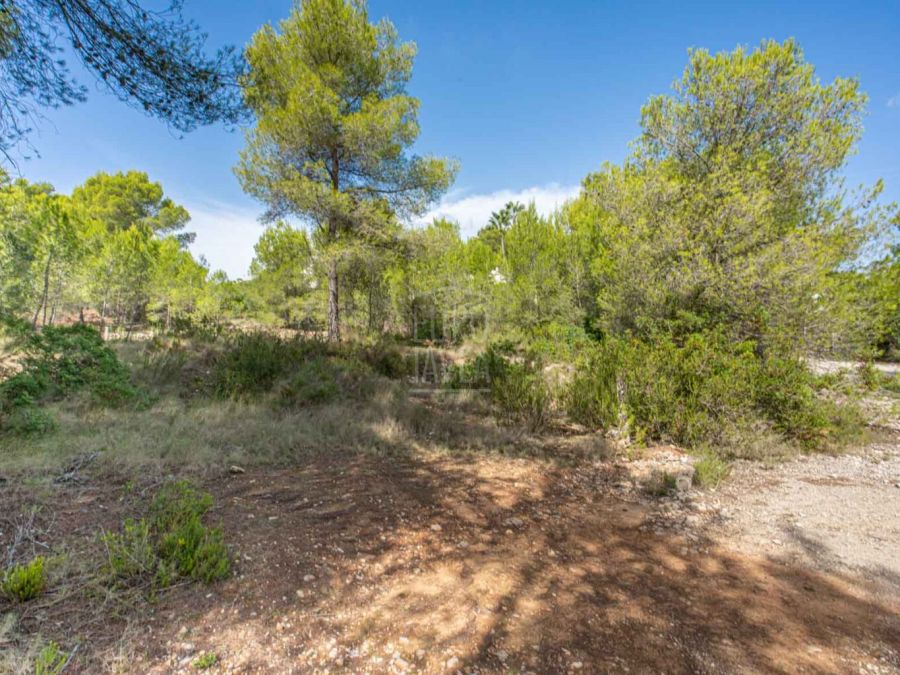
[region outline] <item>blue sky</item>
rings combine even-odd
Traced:
[[[391,18],[403,39],[417,42],[419,51],[410,91],[421,99],[421,136],[415,151],[455,156],[462,164],[456,185],[434,212],[456,217],[465,233],[476,231],[491,212],[510,199],[533,200],[545,211],[575,192],[581,179],[605,160],[621,162],[638,131],[639,109],[650,95],[665,92],[684,67],[689,46],[728,51],[739,44],[754,45],[764,38],[796,38],[824,81],[840,76],[858,76],[870,100],[864,138],[846,173],[851,184],[885,180],[887,199],[900,201],[900,2],[694,2],[610,3],[593,0],[558,0],[552,3],[523,0],[369,0],[370,16]],[[192,229],[199,233],[193,250],[233,276],[244,275],[262,227],[255,221],[262,208],[243,194],[231,170],[243,141],[242,133],[210,127],[180,138],[161,123],[125,106],[84,78],[90,89],[89,103],[51,112],[32,139],[42,157],[20,163],[20,172],[31,180],[48,180],[66,192],[97,171],[145,170],[193,214]],[[289,0],[185,0],[186,12],[208,31],[210,44],[245,44],[260,25],[281,19],[291,11]]]

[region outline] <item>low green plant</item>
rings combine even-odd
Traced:
[[[18,405],[11,410],[5,420],[4,427],[13,434],[22,436],[47,434],[55,430],[57,426],[56,422],[52,416],[41,408],[33,405]]]
[[[871,361],[865,361],[857,368],[857,375],[860,386],[867,391],[874,391],[879,387],[881,379],[881,374]]]
[[[179,578],[189,578],[207,583],[227,577],[230,571],[230,561],[222,530],[204,525],[202,519],[212,506],[212,496],[182,481],[165,484],[156,495],[145,518],[126,520],[121,532],[104,534],[102,538],[107,550],[107,570],[111,578],[123,582],[138,582],[149,579],[154,586],[167,587]]]
[[[490,388],[492,382],[504,378],[510,366],[510,357],[514,351],[512,345],[508,343],[492,343],[480,354],[462,364],[452,366],[448,368],[446,387],[452,389],[475,389]]]
[[[325,403],[337,399],[341,392],[338,381],[342,373],[339,368],[330,363],[324,357],[317,357],[301,363],[296,372],[281,386],[278,392],[278,397],[281,404],[287,406],[301,406],[311,404]]]
[[[891,374],[884,374],[881,379],[880,386],[887,391],[896,394],[900,394],[900,373],[895,373]]]
[[[222,398],[251,399],[271,390],[275,383],[293,371],[298,365],[311,358],[326,355],[328,346],[319,340],[286,339],[260,332],[236,334],[228,340],[223,351],[214,364],[212,375],[213,390]]]
[[[218,662],[218,658],[216,654],[212,652],[205,652],[196,658],[195,658],[192,664],[195,669],[200,670],[205,670],[214,667]]]
[[[714,453],[707,451],[693,464],[694,468],[693,483],[699,486],[713,488],[718,486],[721,482],[727,478],[730,473],[731,468],[729,464]]]
[[[677,489],[677,477],[665,471],[653,473],[645,486],[645,490],[649,495],[660,497],[667,496],[675,493]]]
[[[51,641],[47,644],[39,651],[34,663],[34,675],[57,675],[62,672],[68,661],[68,654],[62,651],[56,643]]]
[[[0,588],[5,596],[19,602],[26,602],[39,596],[44,592],[47,582],[45,560],[42,556],[37,556],[27,563],[22,565],[15,565],[4,574]]]

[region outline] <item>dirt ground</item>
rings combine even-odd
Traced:
[[[738,468],[739,478],[717,492],[694,492],[679,498],[654,499],[623,486],[624,461],[593,461],[562,467],[529,458],[322,456],[297,467],[217,474],[204,481],[217,500],[212,520],[221,520],[235,556],[235,576],[214,586],[186,585],[124,608],[101,597],[54,591],[18,615],[22,628],[78,649],[66,672],[193,672],[196,655],[213,651],[219,662],[210,672],[339,673],[680,672],[900,672],[900,585],[898,579],[897,436],[882,450],[868,448],[859,463],[851,457],[794,462],[767,472],[759,467]],[[40,504],[42,542],[55,550],[89,553],[99,527],[116,528],[144,486],[114,476],[89,476],[83,484],[53,486],[0,485],[1,545],[11,535],[13,515]],[[864,509],[843,506],[857,501],[846,482],[866,495]],[[850,534],[843,549],[833,543]]]

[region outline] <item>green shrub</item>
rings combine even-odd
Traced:
[[[374,372],[381,376],[393,379],[398,379],[410,374],[410,364],[398,346],[385,342],[378,342],[373,344],[352,349],[348,357],[358,359],[369,366]]]
[[[52,416],[43,410],[33,405],[21,405],[13,408],[6,417],[3,427],[15,435],[41,435],[53,431],[56,427],[56,423]]]
[[[6,596],[19,602],[25,602],[41,595],[47,586],[45,563],[43,556],[37,556],[25,565],[15,565],[4,574],[0,588]]]
[[[56,643],[51,641],[42,648],[35,659],[34,668],[34,675],[57,675],[62,672],[68,661],[68,655],[60,649]]]
[[[485,351],[461,365],[455,365],[448,368],[447,387],[453,389],[477,389],[490,388],[493,381],[502,379],[506,374],[509,368],[510,362],[508,357],[513,353],[512,345],[505,343],[493,343],[487,347]]]
[[[538,367],[528,364],[509,362],[501,376],[493,378],[490,386],[492,403],[497,420],[506,425],[522,424],[534,431],[544,428],[549,420],[551,399],[547,386]]]
[[[218,662],[218,658],[216,654],[212,652],[205,652],[196,658],[195,658],[192,664],[195,669],[200,670],[205,670],[214,667]]]
[[[896,394],[900,394],[900,373],[896,373],[892,374],[885,374],[882,378],[881,387],[888,391]]]
[[[867,391],[874,391],[880,386],[881,374],[875,367],[871,361],[866,361],[857,368],[857,374],[860,385]]]
[[[703,487],[717,487],[729,474],[731,469],[728,463],[712,452],[706,452],[693,464],[695,472],[693,478],[694,484]]]
[[[286,383],[282,385],[278,393],[280,404],[287,406],[299,406],[329,402],[337,398],[341,394],[338,381],[342,374],[341,369],[331,364],[325,358],[317,357],[301,364],[294,375],[292,375]]]
[[[0,383],[0,424],[4,429],[18,433],[36,433],[50,431],[53,427],[48,415],[35,410],[45,400],[59,399],[79,390],[86,389],[94,403],[105,406],[145,405],[149,400],[146,393],[131,384],[129,371],[103,341],[98,331],[89,326],[76,324],[71,326],[46,326],[40,332],[30,331],[23,339],[22,371]]]
[[[747,434],[768,429],[804,449],[814,449],[837,442],[846,443],[862,428],[862,416],[852,401],[838,405],[816,391],[828,382],[814,376],[801,359],[774,348],[761,356],[753,342],[736,343],[717,331],[691,334],[679,340],[662,334],[649,341],[608,339],[590,348],[576,363],[576,373],[562,396],[569,417],[592,428],[609,428],[618,422],[620,411],[626,414],[631,431],[638,440],[668,440],[689,447],[715,447],[730,455],[736,443],[743,444]]]
[[[212,378],[214,391],[222,397],[244,399],[256,397],[271,390],[275,383],[308,359],[317,356],[324,356],[327,352],[327,344],[316,340],[284,339],[263,332],[236,334],[228,341],[223,352],[217,360],[213,369]]]
[[[107,549],[107,571],[112,578],[120,581],[131,582],[148,579],[160,588],[170,585],[179,578],[189,578],[207,583],[227,577],[230,571],[230,563],[222,529],[205,526],[201,521],[212,505],[212,496],[184,482],[176,482],[164,485],[154,498],[146,518],[125,521],[122,532],[106,534],[102,537]]]
[[[122,531],[116,534],[110,533],[103,535],[101,539],[106,546],[107,556],[107,569],[110,575],[118,579],[136,579],[154,573],[159,563],[155,544],[151,535],[148,522],[144,519],[136,520],[129,518],[124,521]]]
[[[576,363],[575,375],[563,393],[563,400],[568,416],[579,423],[592,428],[611,428],[618,423],[621,407],[619,399],[619,381],[621,369],[621,357],[616,343],[608,342],[602,345],[592,345]]]

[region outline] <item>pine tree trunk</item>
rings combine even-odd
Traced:
[[[329,264],[328,281],[328,340],[332,342],[337,342],[341,340],[340,331],[339,302],[339,290],[338,263],[337,259],[332,259]]]
[[[42,307],[44,309],[43,322],[46,325],[46,307],[48,299],[49,283],[49,279],[53,253],[52,248],[48,254],[48,256],[43,276],[43,289],[40,303],[36,309],[35,313],[32,320],[32,329],[36,328]]]

